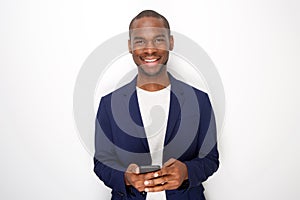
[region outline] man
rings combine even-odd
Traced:
[[[169,54],[174,45],[174,39],[170,32],[169,24],[165,17],[152,10],[144,10],[131,21],[129,28],[129,35],[128,48],[138,68],[138,75],[128,84],[101,98],[96,121],[94,170],[97,175],[106,185],[112,189],[112,199],[125,199],[132,200],[153,199],[161,200],[165,199],[172,200],[205,200],[202,183],[217,170],[219,165],[216,138],[216,131],[213,111],[207,94],[188,85],[176,79],[166,71]],[[145,173],[138,173],[141,165],[158,165],[162,168],[157,171]]]

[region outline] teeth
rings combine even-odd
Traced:
[[[149,62],[149,63],[157,61],[159,59],[146,59],[143,61],[148,62]]]

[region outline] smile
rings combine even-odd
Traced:
[[[147,63],[153,63],[159,60],[161,58],[144,58],[140,57],[141,59],[142,60]]]

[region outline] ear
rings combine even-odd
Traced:
[[[129,38],[128,43],[128,49],[131,54],[132,54],[131,41]]]
[[[174,40],[173,35],[170,35],[169,40],[169,45],[170,43],[169,50],[172,51],[174,47]]]

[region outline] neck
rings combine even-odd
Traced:
[[[157,91],[166,88],[170,83],[170,81],[167,73],[165,70],[165,72],[160,74],[156,76],[145,76],[140,73],[138,74],[137,79],[137,87],[138,87],[144,90],[151,91]]]

